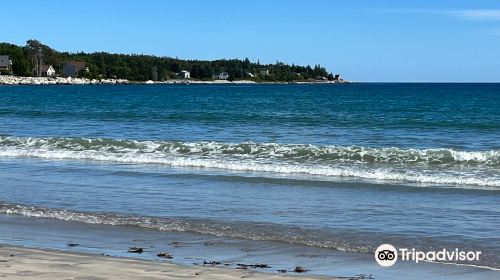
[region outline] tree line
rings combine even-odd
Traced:
[[[253,63],[247,58],[243,60],[239,59],[222,59],[210,61],[204,60],[186,60],[177,58],[138,54],[116,54],[104,52],[96,52],[90,53],[80,52],[76,53],[60,52],[53,49],[37,40],[28,40],[25,46],[19,46],[7,43],[0,43],[0,55],[9,55],[12,62],[12,74],[19,76],[41,76],[42,65],[52,65],[59,76],[64,76],[62,69],[64,64],[70,61],[80,61],[86,63],[86,68],[80,72],[78,76],[92,79],[113,78],[126,79],[136,81],[156,80],[160,81],[177,78],[180,71],[185,70],[190,72],[191,78],[202,80],[210,80],[222,72],[228,72],[230,80],[238,80],[242,79],[260,81],[293,81],[321,79],[333,80],[334,76],[320,65],[310,66],[289,65],[278,61],[273,64],[262,64],[258,61]]]

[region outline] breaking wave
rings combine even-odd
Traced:
[[[355,146],[336,146],[332,145],[320,146],[304,144],[255,143],[251,142],[239,143],[163,141],[147,141],[77,138],[0,136],[0,157],[29,157],[51,159],[89,160],[145,164],[160,164],[178,167],[191,167],[208,168],[250,172],[269,172],[283,174],[300,174],[333,177],[346,177],[375,180],[390,180],[419,183],[442,184],[475,185],[494,187],[500,187],[500,150],[480,151],[459,151],[451,149],[420,149],[374,148]]]

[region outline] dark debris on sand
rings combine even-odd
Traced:
[[[371,275],[373,274],[366,275],[368,274],[359,274],[353,277],[337,277],[337,278],[349,280],[359,280],[372,279],[376,279]]]
[[[271,266],[267,264],[242,264],[241,263],[237,264],[238,268],[236,269],[240,269],[257,268],[271,268]]]
[[[67,247],[75,247],[80,245],[77,243],[75,243],[70,240],[67,244]]]
[[[310,271],[310,270],[304,268],[300,266],[296,266],[294,270],[295,273],[302,273]]]
[[[212,261],[208,262],[204,260],[203,263],[203,265],[209,265],[211,266],[220,265],[221,263],[217,261]]]
[[[161,252],[156,255],[159,257],[160,257],[168,259],[172,259],[174,257],[170,254],[165,252]]]
[[[144,249],[140,247],[138,247],[132,246],[134,247],[129,247],[128,252],[131,253],[143,253],[144,251]]]

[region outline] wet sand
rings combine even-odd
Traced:
[[[244,277],[259,277],[263,273],[263,279],[286,276],[304,278],[320,275],[331,277],[326,279],[355,279],[357,275],[371,275],[376,279],[392,280],[409,279],[463,280],[474,279],[482,280],[499,279],[500,271],[463,266],[427,263],[398,262],[394,267],[386,268],[377,265],[371,254],[363,254],[288,244],[277,242],[244,240],[182,232],[156,231],[126,226],[116,226],[70,222],[39,218],[35,219],[16,215],[0,215],[0,259],[8,262],[0,262],[0,279],[18,279],[12,275],[20,275],[25,279],[39,279],[40,271],[30,272],[31,278],[25,277],[26,271],[34,271],[35,265],[24,261],[29,258],[43,268],[51,268],[48,279],[111,279],[108,272],[126,266],[127,270],[116,274],[124,279],[137,279],[136,270],[129,270],[132,266],[121,264],[120,260],[127,260],[135,264],[153,265],[149,268],[140,268],[146,271],[169,272],[174,268],[178,268],[175,277],[201,278],[201,272],[222,269],[221,272],[237,278]],[[237,263],[253,264],[258,263],[270,264],[271,268],[264,268],[244,270],[237,269]],[[95,271],[96,275],[86,276],[75,276],[73,269],[78,267],[80,263],[88,264],[83,269]],[[276,273],[278,269],[292,270],[296,266],[301,266],[311,270],[307,273],[299,274],[289,272],[285,275]],[[92,268],[94,264],[102,265],[105,260],[118,260],[102,269],[104,275],[98,276],[101,270]],[[138,254],[126,252],[131,245],[144,248],[144,253]],[[173,259],[164,259],[157,256],[158,252],[167,252],[173,255]],[[69,273],[68,277],[58,276],[59,266],[66,266],[69,270],[60,273]],[[217,261],[222,264],[214,267],[202,265],[204,261]],[[14,252],[20,248],[40,248],[25,253]],[[66,244],[71,241],[80,245],[71,248]],[[75,261],[75,257],[88,256],[85,260]],[[13,267],[16,262],[20,262],[10,271],[4,270],[9,266]],[[7,257],[13,252],[17,254],[14,258]],[[69,264],[66,256],[72,256]],[[48,261],[55,258],[58,262]],[[55,256],[48,253],[56,252]]]
[[[173,279],[219,279],[223,280],[247,278],[256,279],[342,279],[339,278],[313,277],[309,276],[274,274],[258,272],[254,270],[241,270],[225,268],[201,266],[185,266],[162,262],[144,261],[135,259],[112,257],[81,253],[73,253],[51,250],[32,249],[8,246],[1,246],[0,251],[0,278],[9,279],[37,279],[41,280],[50,279]]]

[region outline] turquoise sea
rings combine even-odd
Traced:
[[[500,84],[393,84],[362,83],[339,85],[157,85],[69,86],[0,86],[0,243],[47,248],[62,248],[69,239],[82,245],[71,250],[125,255],[129,244],[172,250],[178,257],[174,261],[187,264],[206,259],[222,258],[226,261],[269,262],[277,269],[287,265],[306,264],[316,274],[330,275],[368,273],[396,279],[406,270],[423,269],[436,278],[432,264],[412,265],[397,264],[393,272],[377,267],[372,252],[382,243],[422,250],[446,248],[483,251],[479,262],[458,262],[467,266],[447,265],[452,274],[479,265],[487,274],[484,279],[497,276],[500,266]],[[171,240],[180,240],[190,246],[169,246]],[[154,259],[154,248],[139,257]]]

